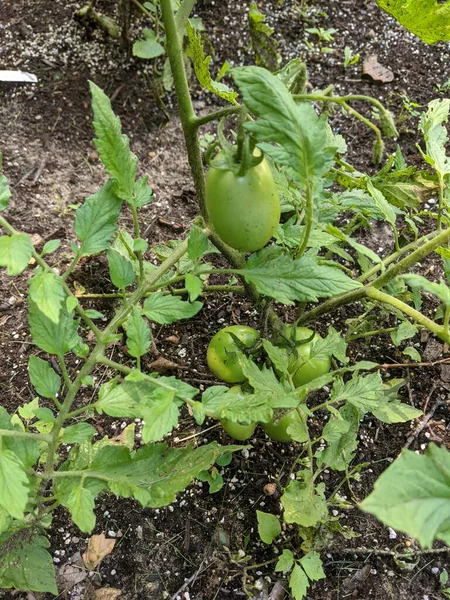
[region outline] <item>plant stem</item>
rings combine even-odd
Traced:
[[[450,344],[450,335],[445,331],[444,327],[439,325],[430,319],[426,317],[421,313],[402,301],[373,287],[368,287],[366,290],[366,295],[372,299],[389,305],[401,311],[405,314],[409,316],[420,325],[428,329],[444,341]]]
[[[437,227],[439,231],[441,228],[442,215],[444,206],[444,179],[442,174],[439,170],[437,171],[436,171],[438,176],[439,192],[439,203],[438,208]]]
[[[384,271],[387,266],[402,256],[410,251],[422,246],[428,241],[432,239],[437,236],[439,232],[433,232],[414,241],[395,252],[385,259],[380,263],[375,265],[370,269],[363,273],[357,280],[363,282],[371,277],[377,273],[380,269]]]
[[[450,547],[444,547],[446,548],[441,548],[425,550],[415,550],[407,547],[404,552],[400,552],[388,550],[361,548],[328,548],[328,552],[350,554],[372,554],[386,556],[391,556],[399,558],[405,558],[429,554],[438,554],[450,552]]]
[[[166,34],[166,49],[170,62],[179,109],[181,122],[183,129],[188,157],[196,191],[198,202],[202,216],[206,219],[207,215],[205,197],[205,181],[200,147],[197,135],[197,118],[194,111],[188,85],[184,64],[182,44],[179,37],[171,0],[160,0],[163,21]]]
[[[227,292],[239,294],[244,294],[246,289],[242,286],[232,285],[212,285],[203,287],[202,294],[203,295],[209,292]],[[77,297],[83,299],[116,299],[120,298],[123,299],[123,294],[118,293],[96,294],[91,294],[87,293]],[[172,295],[183,295],[188,294],[187,288],[177,288],[170,290]]]
[[[385,333],[389,333],[393,331],[397,330],[397,327],[391,327],[389,328],[384,328],[376,330],[370,331],[348,336],[345,337],[345,341],[348,342],[367,337],[371,337],[377,335],[379,335]]]
[[[395,277],[421,261],[428,255],[441,245],[445,245],[450,238],[450,228],[447,228],[418,248],[408,256],[393,265],[377,278],[368,285],[346,292],[328,300],[319,306],[303,314],[300,319],[302,323],[314,320],[325,314],[333,311],[342,306],[359,300],[367,296],[367,289],[378,289],[384,286]],[[439,334],[444,333],[443,327],[441,327],[432,321],[428,319],[429,323],[433,323],[434,329],[439,328]],[[402,303],[405,307],[408,305]]]
[[[0,429],[0,438],[4,437],[23,438],[33,439],[39,441],[51,442],[52,438],[51,434],[35,434],[30,432],[26,432],[17,430],[12,430]]]
[[[156,18],[137,0],[131,0],[132,3],[146,16],[151,20],[154,21],[155,19]]]
[[[191,121],[191,126],[196,129],[198,129],[202,126],[212,121],[218,121],[223,118],[234,114],[238,114],[242,110],[242,106],[232,106],[228,107],[225,107],[218,110],[210,113],[206,115],[198,117]]]
[[[67,370],[64,359],[63,357],[58,357],[58,360],[63,377],[64,382],[67,389],[68,390],[72,387],[72,383]],[[61,404],[59,408],[62,408]]]
[[[310,237],[313,222],[314,210],[313,198],[310,180],[308,179],[306,183],[305,192],[305,228],[303,233],[303,237],[302,241],[297,250],[295,257],[297,259],[301,258],[305,251]]]
[[[444,317],[443,326],[444,330],[447,335],[449,334],[449,328],[450,310],[450,306],[447,306],[445,310]]]
[[[131,202],[129,205],[132,213],[134,233],[136,239],[140,237],[140,229],[138,219],[137,208]],[[138,251],[140,252],[136,252],[136,256],[137,256],[139,264],[139,270],[140,280],[142,281],[144,277],[144,266],[143,261],[142,252]]]

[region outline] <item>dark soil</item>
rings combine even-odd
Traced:
[[[39,249],[47,239],[59,238],[63,241],[53,266],[62,270],[68,265],[67,251],[74,236],[72,228],[74,209],[106,179],[91,141],[93,137],[88,80],[96,81],[108,94],[138,157],[142,173],[149,173],[156,200],[141,211],[142,232],[151,245],[182,236],[198,212],[184,148],[184,143],[172,96],[165,96],[150,64],[136,59],[99,29],[72,16],[80,6],[76,1],[37,0],[32,3],[3,0],[0,7],[0,69],[22,69],[38,75],[38,85],[0,84],[0,140],[4,169],[14,193],[7,217],[15,228],[33,235]],[[272,443],[259,428],[249,450],[236,454],[231,465],[223,470],[225,485],[217,494],[209,495],[206,484],[195,483],[170,506],[159,510],[142,510],[137,503],[103,495],[98,502],[96,532],[118,539],[115,549],[98,568],[98,575],[90,576],[62,595],[74,599],[94,598],[96,588],[117,588],[125,599],[224,600],[245,597],[243,586],[257,582],[269,588],[278,578],[269,565],[246,571],[238,555],[246,552],[252,565],[272,560],[284,544],[295,549],[301,541],[292,526],[285,527],[281,542],[270,548],[258,540],[255,509],[280,514],[278,495],[266,496],[263,487],[270,482],[285,485],[301,447]],[[333,83],[337,93],[368,94],[382,100],[398,118],[400,137],[387,146],[391,151],[398,142],[410,164],[421,162],[416,149],[418,114],[450,77],[448,45],[426,46],[368,0],[304,3],[306,15],[301,15],[295,0],[278,1],[257,2],[261,11],[267,14],[284,59],[301,56],[308,62],[310,87],[318,89]],[[390,558],[377,554],[376,549],[398,550],[406,543],[416,545],[356,509],[336,508],[342,523],[361,535],[352,541],[339,537],[322,553],[327,579],[312,586],[307,597],[314,600],[368,599],[421,600],[441,598],[439,572],[450,567],[446,554],[420,556],[414,569],[404,570]],[[260,327],[259,318],[249,301],[227,295],[209,296],[201,313],[194,319],[154,330],[156,345],[162,356],[175,364],[171,374],[201,388],[216,382],[206,367],[205,348],[212,335],[226,324],[239,323]],[[0,271],[0,386],[1,404],[11,413],[35,396],[26,373],[29,353],[38,353],[31,342],[26,321],[27,276],[10,278]],[[202,17],[213,54],[213,70],[227,60],[234,64],[252,64],[247,22],[248,2],[198,1],[196,11]],[[428,411],[440,397],[443,402],[420,435],[412,440],[411,449],[424,450],[431,439],[449,445],[447,395],[449,377],[445,367],[383,369],[386,377],[406,377],[409,402]],[[349,491],[344,485],[343,494],[361,501],[371,490],[375,479],[400,452],[415,425],[385,425],[368,417],[361,427],[359,448],[354,464],[370,462]],[[57,569],[86,549],[87,538],[71,524],[65,511],[57,510],[51,532],[51,551]],[[359,122],[335,114],[333,123],[349,143],[349,159],[359,168],[371,171],[372,133]],[[358,340],[351,347],[351,360],[365,359],[388,364],[406,361],[386,335],[373,338],[370,345]],[[93,294],[112,291],[104,261],[98,258],[86,261],[74,272],[70,285],[80,284]],[[192,435],[197,443],[215,440],[231,443],[225,433],[209,421],[201,434],[187,414],[168,442],[176,446]],[[391,69],[396,76],[391,83],[380,84],[361,77],[362,59],[376,53],[381,64]],[[336,28],[330,54],[321,53],[317,37],[304,31],[309,27]],[[423,338],[414,340],[426,361],[440,359],[446,349]],[[94,423],[101,435],[118,433],[124,425],[118,420],[98,418]],[[374,247],[388,249],[392,241],[383,228],[373,229],[367,236]],[[332,316],[334,325],[345,331],[345,321],[359,313],[358,307],[345,307]],[[342,63],[345,45],[361,57],[360,63],[345,70]],[[200,112],[216,101],[197,90],[194,103]],[[138,13],[133,11],[131,37],[135,37],[147,21]],[[324,473],[323,478],[330,493],[340,481],[335,473]],[[98,11],[114,14],[115,2],[98,0]],[[3,598],[48,598],[5,591],[0,593]],[[102,299],[91,304],[109,315],[113,306]],[[127,360],[119,346],[114,349],[114,360]],[[368,554],[351,553],[356,546],[375,550]],[[368,116],[368,108],[359,102],[354,106]],[[98,384],[109,374],[98,372]],[[132,226],[132,220],[124,217],[123,225]],[[308,50],[305,38],[314,44]]]

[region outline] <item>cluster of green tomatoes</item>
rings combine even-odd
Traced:
[[[239,362],[238,355],[243,347],[251,348],[258,342],[260,335],[258,331],[248,326],[240,325],[233,325],[222,329],[214,335],[209,344],[207,351],[207,362],[210,369],[218,378],[227,383],[240,384],[245,384],[246,378]],[[288,370],[295,387],[303,386],[313,380],[329,372],[331,367],[331,357],[314,358],[311,354],[313,344],[321,339],[319,335],[306,327],[295,327],[285,326],[280,343],[285,339],[293,340],[295,347],[289,358]],[[273,440],[281,442],[291,442],[292,439],[287,430],[290,425],[299,421],[300,417],[296,409],[285,415],[275,423],[263,423],[262,426],[267,435]],[[256,429],[257,423],[245,424],[236,423],[228,419],[222,419],[221,424],[224,430],[236,440],[243,441],[251,437]],[[234,385],[228,392],[239,395],[244,403],[248,394],[242,385]]]

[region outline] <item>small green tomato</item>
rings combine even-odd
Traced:
[[[230,333],[234,334],[245,346],[250,347],[258,340],[260,336],[259,332],[250,327],[241,325],[233,325],[222,329],[214,335],[209,344],[207,351],[207,361],[209,369],[221,380],[230,383],[241,383],[246,380],[238,361],[237,355],[239,348]]]
[[[255,430],[257,423],[245,424],[237,423],[232,421],[228,419],[222,419],[220,422],[222,426],[226,433],[236,440],[240,441],[244,441],[250,438],[253,434]],[[247,395],[238,384],[229,389],[228,393],[233,394],[239,395],[239,398],[244,402]]]
[[[293,410],[282,417],[276,424],[272,423],[265,423],[262,425],[265,432],[272,440],[285,443],[292,442],[292,438],[287,431],[288,427],[292,424],[301,422],[301,418],[298,413],[297,410]]]

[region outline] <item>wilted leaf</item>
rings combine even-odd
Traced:
[[[94,535],[89,538],[88,545],[86,552],[82,555],[83,561],[86,566],[90,571],[94,570],[107,555],[111,553],[115,545],[116,541],[115,539],[107,539],[103,533],[98,535]]]

